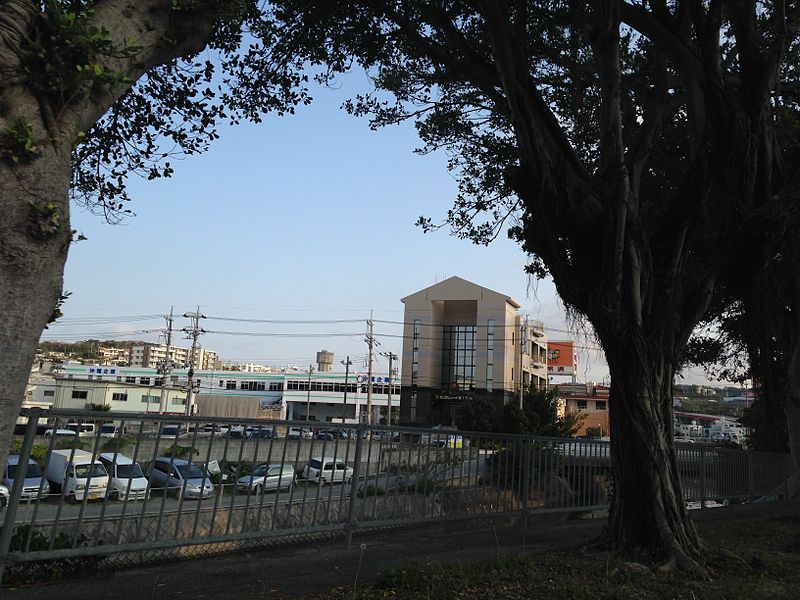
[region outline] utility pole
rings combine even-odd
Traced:
[[[344,425],[346,418],[347,394],[348,387],[349,369],[352,363],[348,354],[346,361],[339,361],[346,366],[345,381],[344,396],[343,403],[342,422]],[[357,409],[357,403],[356,406]]]
[[[397,355],[391,352],[383,352],[380,354],[388,358],[388,362],[389,380],[387,406],[388,410],[387,419],[387,424],[392,426],[392,397],[393,375],[393,371],[392,367],[393,361],[398,359]]]
[[[308,374],[308,380],[307,401],[306,422],[310,421],[309,420],[310,412],[311,387],[311,382],[313,370],[313,365],[309,365]]]
[[[199,320],[206,317],[200,313],[198,305],[196,313],[185,313],[183,317],[192,319],[192,324],[191,328],[184,328],[181,330],[187,334],[187,339],[191,339],[192,343],[189,360],[188,381],[186,416],[190,416],[192,409],[194,390],[194,383],[193,381],[195,357],[197,348],[197,341],[200,335],[206,331],[199,327]]]
[[[372,422],[372,383],[373,347],[374,344],[373,331],[372,310],[370,318],[367,322],[368,328],[366,340],[368,347],[368,359],[367,404],[367,427],[371,426]]]
[[[172,367],[172,361],[170,357],[173,322],[173,313],[174,307],[171,307],[170,314],[164,317],[167,323],[166,336],[166,353],[164,363],[159,366],[158,372],[162,378],[160,405],[160,414],[166,413],[166,380],[171,375]]]

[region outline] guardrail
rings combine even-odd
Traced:
[[[529,516],[537,513],[605,510],[612,487],[609,442],[398,427],[266,421],[160,415],[30,409],[24,436],[16,436],[11,453],[20,456],[0,538],[0,578],[25,578],[25,566],[50,565],[67,572],[77,557],[114,565],[196,555],[270,544],[286,536],[310,538],[343,536],[348,544],[359,529],[394,527],[435,520],[476,518],[496,514]],[[686,501],[698,503],[763,496],[785,487],[791,468],[788,456],[704,447],[678,446],[677,457]],[[140,464],[146,477],[120,477],[105,482],[99,471],[65,485],[54,469],[53,453],[60,448],[75,463],[80,450],[88,453],[84,461],[111,464]],[[37,429],[46,421],[54,431],[78,420],[118,424],[112,437],[103,437],[99,425],[91,436],[38,436]],[[24,479],[30,457],[50,481]],[[94,500],[86,490],[106,483],[105,491]],[[302,430],[307,426],[321,427],[325,431]],[[126,474],[139,475],[134,466]]]

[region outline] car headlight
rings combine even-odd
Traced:
[[[85,489],[85,484],[81,483],[76,484],[76,490],[81,490]]]

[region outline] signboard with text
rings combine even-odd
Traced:
[[[547,366],[548,374],[555,375],[562,375],[573,376],[577,371],[577,357],[573,341],[549,341],[547,352]]]

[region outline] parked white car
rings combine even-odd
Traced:
[[[8,488],[0,483],[0,509],[3,509],[8,506],[10,499],[10,492]]]
[[[327,483],[342,482],[347,484],[351,482],[354,472],[343,460],[330,457],[319,457],[310,459],[305,467],[303,474],[306,480],[323,485]]]
[[[100,461],[106,469],[109,475],[109,481],[107,495],[110,499],[121,500],[145,500],[148,494],[148,481],[145,477],[141,466],[128,457],[121,454],[105,453],[99,456]]]

